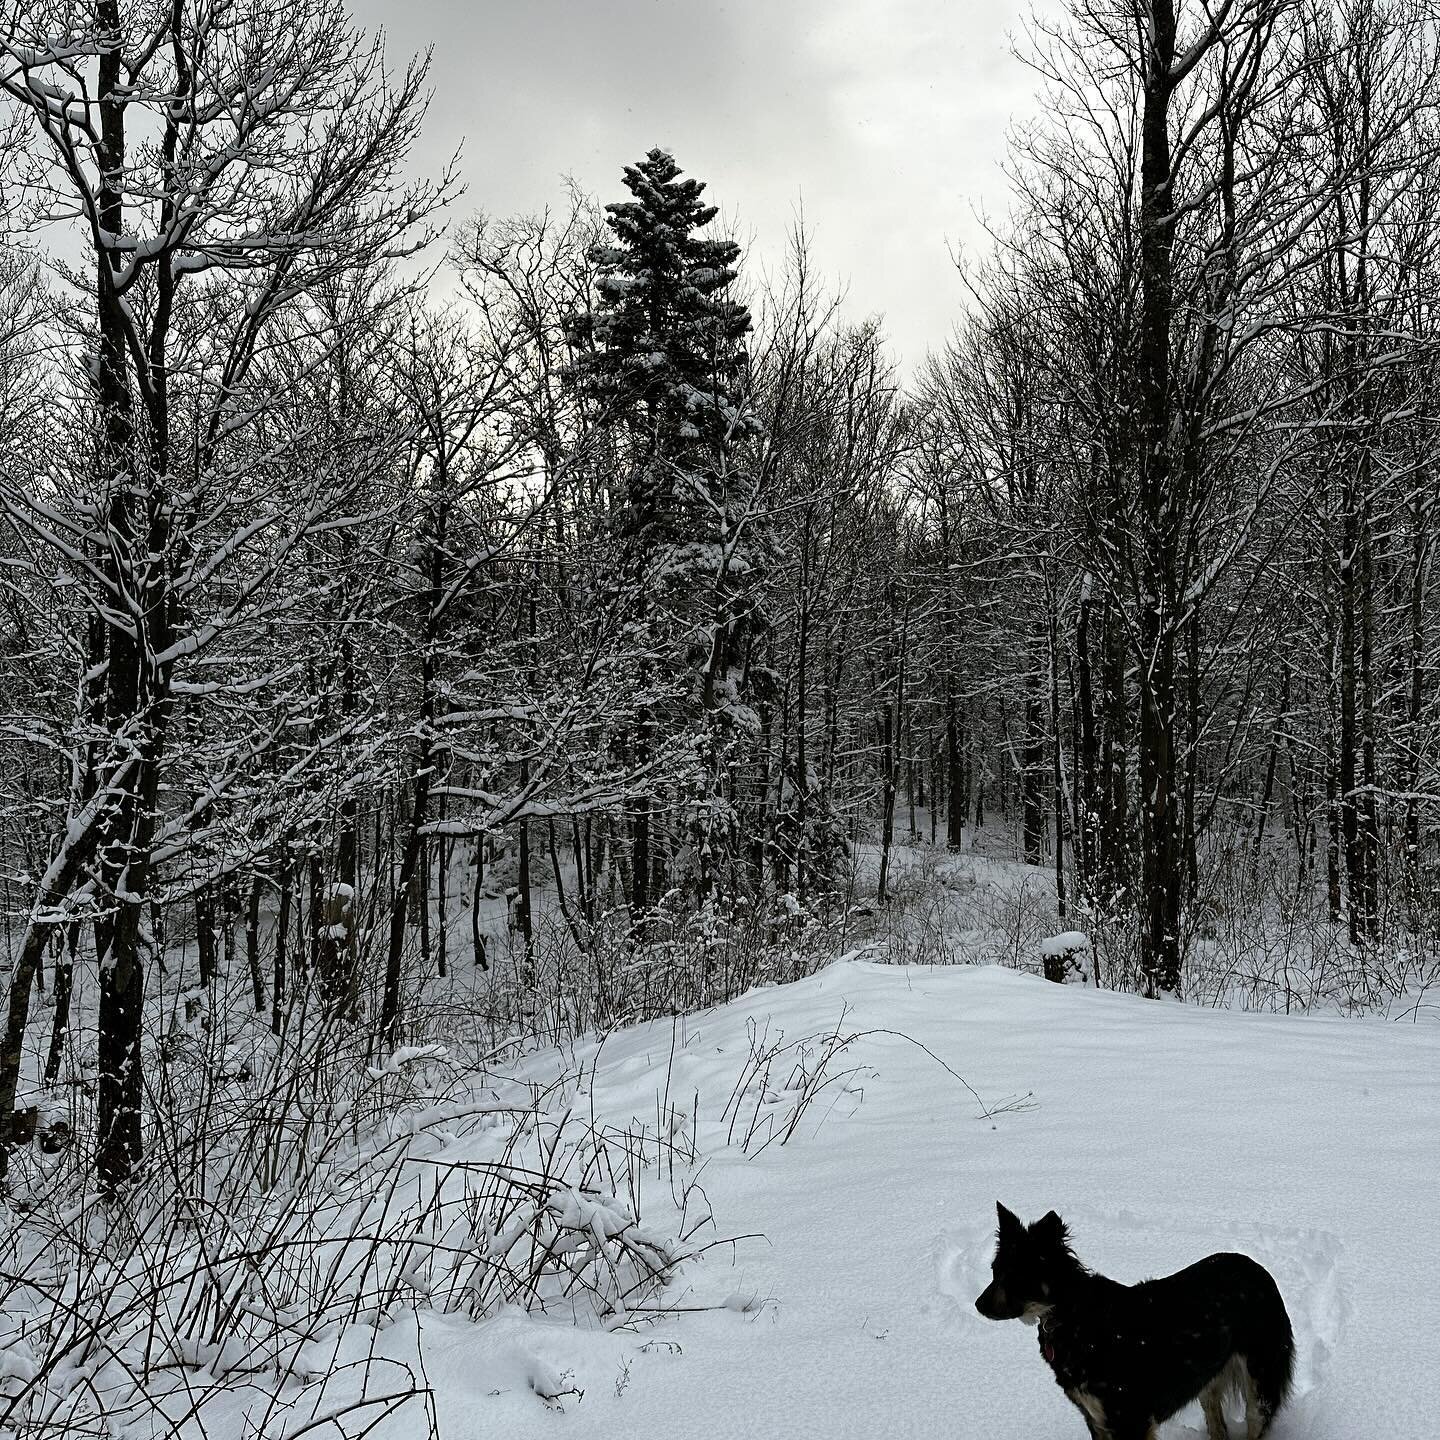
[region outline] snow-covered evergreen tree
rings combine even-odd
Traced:
[[[642,655],[639,690],[650,699],[658,676],[677,677],[676,693],[637,721],[633,738],[638,760],[648,764],[664,749],[686,756],[687,837],[673,836],[672,855],[684,855],[694,842],[695,870],[701,892],[711,891],[723,834],[735,831],[731,785],[737,739],[760,728],[744,693],[749,645],[762,626],[754,589],[762,570],[763,539],[757,534],[755,484],[746,456],[762,426],[747,404],[749,310],[734,295],[739,246],[702,233],[718,212],[702,200],[703,182],[683,176],[672,155],[658,147],[623,173],[633,199],[606,207],[613,240],[591,251],[597,274],[594,308],[575,326],[581,351],[572,375],[578,387],[623,436],[614,498],[619,570]],[[643,801],[633,823],[632,904],[638,914],[677,876],[652,843],[650,810]]]
[[[736,443],[759,429],[743,402],[747,360],[743,341],[752,326],[749,310],[732,296],[740,250],[736,242],[697,234],[713,221],[717,209],[702,202],[704,183],[682,175],[671,154],[653,148],[643,161],[624,169],[624,182],[635,199],[605,207],[614,242],[591,251],[598,268],[596,308],[579,324],[591,343],[576,363],[575,380],[632,438],[619,529],[643,548],[684,534],[697,502],[722,490],[727,460]]]

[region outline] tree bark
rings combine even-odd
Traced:
[[[1148,0],[1142,101],[1139,242],[1141,294],[1137,356],[1141,397],[1140,538],[1138,614],[1141,719],[1139,739],[1143,905],[1140,960],[1148,995],[1177,992],[1181,978],[1180,919],[1184,881],[1180,806],[1176,703],[1178,597],[1174,591],[1179,568],[1180,474],[1172,462],[1171,334],[1174,308],[1173,247],[1176,201],[1169,129],[1176,56],[1176,23],[1173,0]]]

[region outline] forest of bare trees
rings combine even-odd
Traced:
[[[882,325],[850,316],[795,232],[782,270],[762,280],[676,155],[616,156],[614,191],[537,216],[493,217],[448,174],[410,180],[428,84],[424,62],[396,74],[335,0],[294,4],[15,0],[0,5],[0,851],[10,981],[0,1079],[1,1167],[63,1111],[78,1165],[114,1197],[175,1143],[167,1077],[184,1037],[259,1028],[284,1055],[369,1062],[430,1035],[436,982],[483,974],[487,1026],[553,1037],[703,1005],[803,970],[830,934],[892,901],[899,847],[991,845],[1052,878],[1054,919],[1093,936],[1096,984],[1186,997],[1198,946],[1242,910],[1322,927],[1367,984],[1440,942],[1440,597],[1435,568],[1440,482],[1440,9],[1424,0],[1074,0],[1024,42],[1044,103],[1010,148],[1013,209],[963,274],[969,299],[948,343],[909,376],[888,355]]]

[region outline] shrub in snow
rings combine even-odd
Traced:
[[[603,913],[592,922],[551,912],[539,919],[533,944],[523,963],[497,964],[485,980],[484,1011],[495,1041],[523,1027],[541,1043],[561,1043],[587,1031],[607,1032],[621,1025],[700,1009],[726,1001],[756,986],[800,979],[823,967],[845,948],[845,921],[812,895],[802,904],[793,897],[736,897],[729,903],[692,908],[690,898],[678,892],[652,909],[643,926],[637,926],[626,908]]]
[[[663,1312],[665,1289],[699,1249],[644,1221],[640,1212],[641,1176],[671,1141],[614,1134],[571,1110],[577,1087],[573,1074],[540,1085],[461,1072],[438,1044],[405,1046],[366,1068],[361,1038],[333,1019],[254,1050],[255,1075],[241,1080],[213,1061],[231,1046],[213,1031],[164,1068],[151,1170],[108,1206],[83,1191],[84,1177],[68,1157],[20,1156],[11,1180],[26,1182],[26,1218],[0,1235],[0,1413],[16,1436],[142,1432],[172,1410],[189,1415],[188,1431],[203,1434],[243,1389],[252,1412],[273,1417],[257,1433],[282,1434],[297,1406],[359,1406],[351,1418],[374,1420],[422,1396],[424,1382],[372,1352],[378,1334],[420,1308],[488,1319],[507,1307],[612,1329]]]
[[[857,1065],[842,1069],[833,1065],[858,1037],[843,1030],[843,1012],[833,1029],[792,1039],[747,1020],[749,1052],[721,1118],[728,1123],[727,1140],[740,1146],[747,1155],[758,1154],[777,1140],[782,1146],[791,1139],[811,1106],[827,1092],[833,1101],[846,1094],[859,1094],[859,1080],[870,1071]]]
[[[658,1311],[658,1295],[690,1253],[678,1241],[647,1231],[626,1201],[603,1189],[579,1188],[556,1177],[513,1171],[497,1175],[486,1207],[477,1207],[477,1225],[472,1234],[474,1251],[461,1287],[467,1309],[476,1317],[493,1314],[506,1304],[581,1321],[593,1319],[609,1328]]]

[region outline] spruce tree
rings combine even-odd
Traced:
[[[716,208],[702,202],[704,183],[682,175],[671,154],[653,148],[642,162],[625,168],[624,182],[634,199],[605,207],[615,243],[597,246],[590,254],[598,269],[596,306],[584,322],[591,345],[575,365],[578,384],[631,439],[620,527],[622,535],[645,546],[685,533],[678,521],[695,507],[694,484],[715,485],[729,449],[759,427],[741,403],[747,356],[742,342],[752,326],[747,307],[731,297],[740,247],[732,241],[697,234],[714,220]]]
[[[691,757],[691,773],[682,780],[702,894],[711,889],[720,831],[734,832],[733,812],[725,799],[727,758],[738,736],[754,730],[755,716],[742,692],[745,655],[761,621],[754,595],[763,544],[753,533],[754,486],[746,455],[761,426],[746,405],[748,308],[733,296],[740,249],[734,242],[701,234],[718,212],[702,200],[704,183],[683,175],[670,153],[656,148],[623,172],[631,200],[606,206],[611,239],[590,252],[597,269],[593,310],[576,325],[579,354],[571,378],[620,440],[614,514],[619,576],[641,654],[638,690],[648,692],[661,674],[680,678],[682,692],[637,719],[630,746],[634,758],[648,765],[662,746]],[[672,882],[652,841],[650,801],[641,801],[632,821],[632,910],[643,914],[661,885]]]

